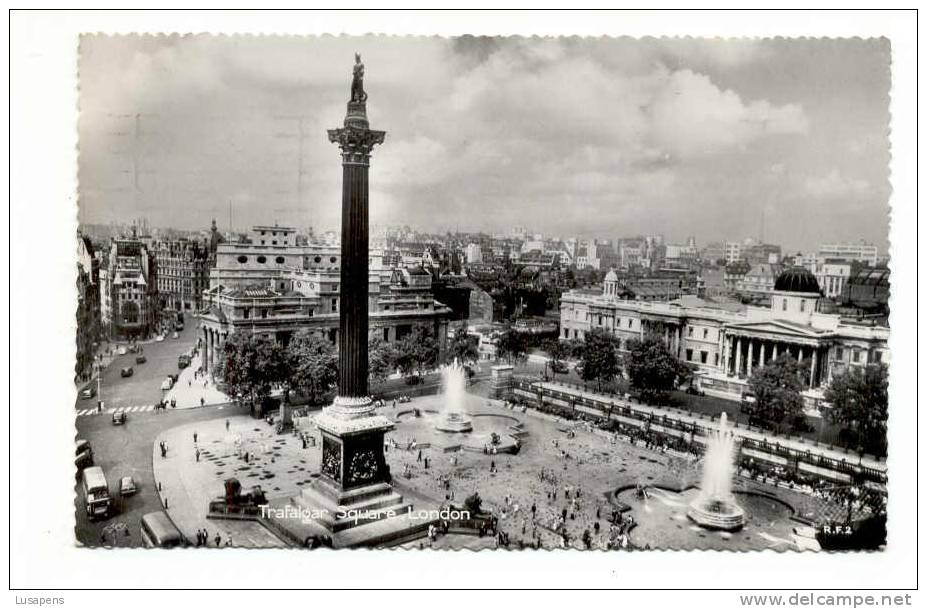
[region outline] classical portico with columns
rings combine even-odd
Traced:
[[[788,353],[799,362],[810,361],[808,388],[815,388],[824,385],[829,379],[829,352],[832,341],[831,333],[811,328],[802,327],[776,320],[771,321],[726,325],[724,341],[725,369],[726,375],[744,379],[750,377],[754,370]]]
[[[819,312],[820,289],[814,276],[804,268],[787,269],[777,278],[768,308],[687,297],[665,302],[648,302],[622,299],[610,273],[601,291],[590,289],[571,290],[561,297],[561,340],[583,339],[588,332],[599,328],[614,335],[621,351],[626,351],[628,341],[649,335],[660,337],[674,356],[696,368],[696,383],[705,392],[715,396],[738,400],[748,388],[748,380],[756,369],[787,353],[805,365],[809,372],[805,391],[806,403],[813,407],[822,401],[824,390],[835,374],[847,368],[888,361],[888,327],[869,320],[859,320]]]

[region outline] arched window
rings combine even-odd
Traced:
[[[285,262],[285,258],[282,256],[278,256],[277,258],[276,256],[275,262],[278,264],[282,264]]]
[[[238,255],[237,261],[242,264],[247,263],[248,261],[248,257],[244,255],[240,255],[239,257]]]
[[[256,260],[257,260],[258,263],[262,264],[266,263],[266,257],[262,255],[260,256],[258,256]]]

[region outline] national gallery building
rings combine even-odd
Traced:
[[[600,327],[615,335],[624,351],[628,340],[654,334],[661,337],[677,357],[696,366],[699,385],[706,393],[739,400],[753,370],[787,352],[797,360],[809,362],[809,381],[805,396],[809,406],[816,405],[833,375],[848,367],[888,361],[889,327],[872,320],[860,320],[817,312],[821,291],[814,276],[805,268],[797,267],[783,272],[776,281],[770,298],[771,307],[744,306],[736,303],[716,303],[689,297],[667,302],[645,302],[620,299],[617,277],[612,271],[606,276],[602,291],[572,290],[561,297],[561,339],[582,339],[587,332]]]

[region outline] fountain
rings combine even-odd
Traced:
[[[472,431],[473,427],[471,418],[466,415],[463,406],[465,400],[467,375],[465,370],[455,359],[454,363],[444,367],[442,371],[442,380],[444,388],[444,400],[435,428],[440,431],[456,433]]]
[[[700,493],[690,505],[687,514],[689,518],[701,527],[722,530],[736,530],[743,527],[745,520],[745,512],[735,501],[731,488],[734,471],[735,441],[734,434],[727,429],[727,414],[722,412],[718,431],[709,437],[704,461]]]

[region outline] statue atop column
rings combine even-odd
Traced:
[[[351,89],[351,102],[362,103],[366,101],[367,95],[364,90],[363,86],[364,66],[361,60],[360,54],[355,53],[355,64],[353,70],[353,79]]]

